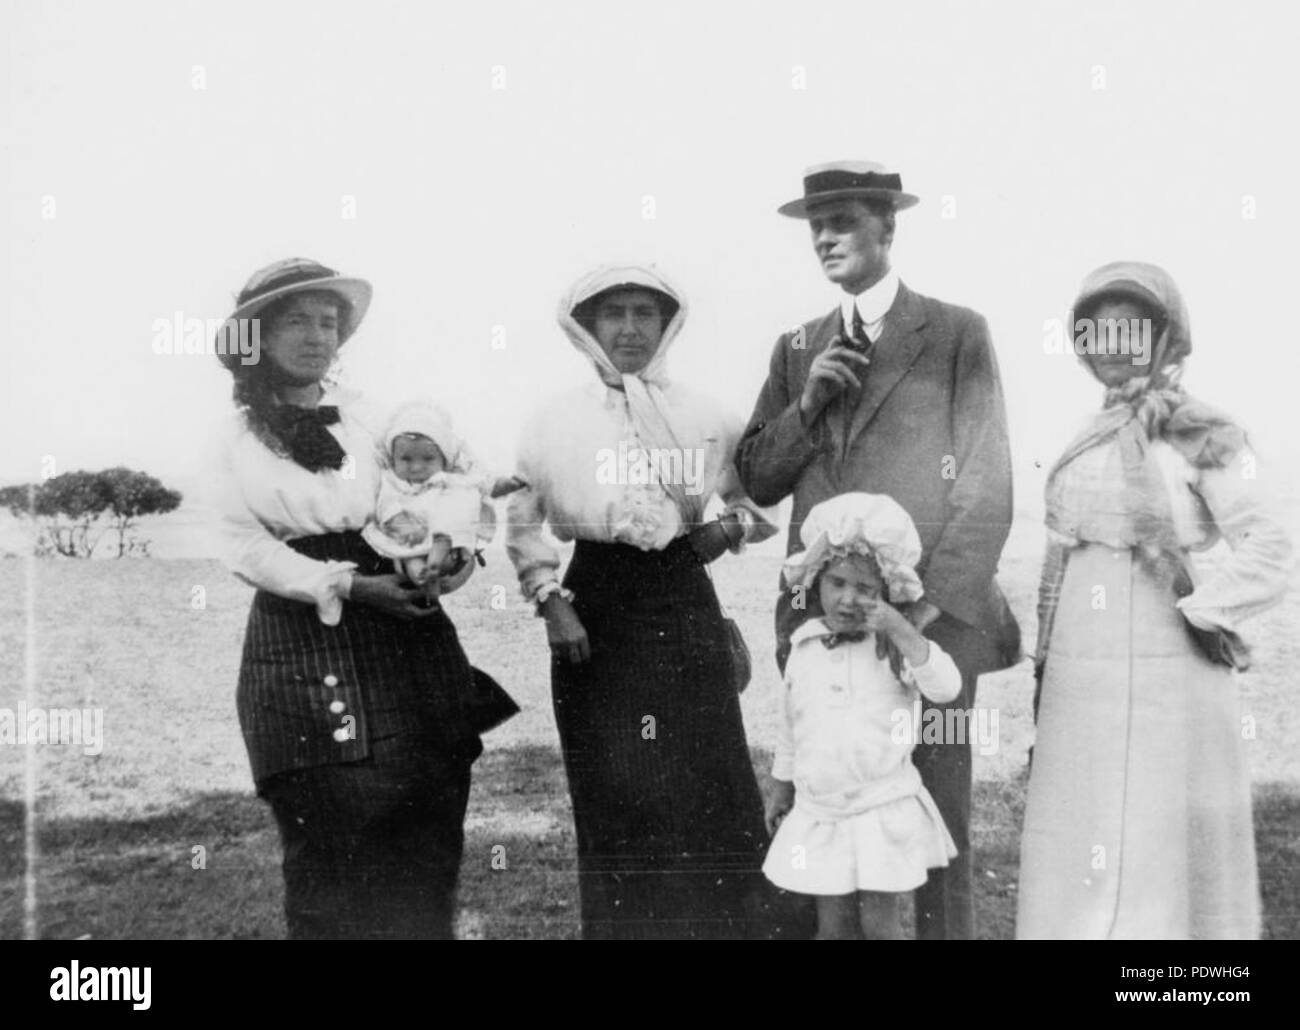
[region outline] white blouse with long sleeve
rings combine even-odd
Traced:
[[[1294,569],[1291,541],[1276,511],[1276,488],[1267,469],[1249,448],[1238,453],[1225,467],[1197,469],[1171,444],[1159,439],[1151,443],[1151,453],[1167,488],[1174,530],[1180,545],[1190,552],[1203,552],[1225,540],[1230,550],[1221,560],[1198,573],[1194,591],[1177,602],[1177,606],[1198,629],[1239,631],[1242,621],[1275,605],[1288,588]],[[1125,496],[1113,487],[1108,495],[1106,484],[1123,484],[1122,459],[1117,445],[1111,444],[1080,453],[1064,470],[1064,489],[1084,493],[1089,503],[1073,501],[1070,508],[1092,512],[1087,524],[1049,532],[1049,547],[1071,548],[1089,540],[1122,549],[1134,545]]]
[[[543,587],[558,582],[559,552],[542,532],[545,524],[561,542],[577,539],[628,544],[646,550],[661,550],[687,531],[675,502],[658,482],[646,482],[647,461],[633,426],[625,393],[596,380],[555,398],[527,422],[519,443],[517,469],[529,486],[511,495],[508,505],[507,550],[519,576],[523,595],[532,601]],[[706,499],[717,493],[728,511],[744,512],[745,542],[758,542],[777,531],[765,513],[746,498],[731,461],[744,425],[739,418],[725,413],[710,399],[674,383],[664,391],[687,453],[678,457],[688,492],[697,491]]]
[[[361,529],[373,515],[380,475],[380,431],[373,412],[351,390],[327,389],[320,403],[339,406],[340,422],[328,428],[348,454],[342,469],[310,472],[289,458],[275,455],[248,429],[240,415],[233,416],[219,439],[211,502],[217,514],[223,559],[234,574],[251,585],[289,599],[316,604],[322,623],[337,625],[351,584],[354,563],[315,560],[295,552],[285,541],[307,536]]]

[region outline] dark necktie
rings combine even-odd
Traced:
[[[849,345],[865,355],[869,356],[873,348],[873,344],[868,335],[860,311],[854,302],[849,339]]]
[[[324,405],[308,408],[285,404],[275,408],[269,415],[268,422],[287,449],[291,458],[302,467],[313,473],[325,468],[338,469],[342,467],[346,455],[338,440],[325,428],[341,420],[337,406]]]
[[[842,643],[852,643],[861,642],[866,639],[867,633],[864,629],[864,631],[832,633],[820,638],[824,646],[828,649],[832,649]]]

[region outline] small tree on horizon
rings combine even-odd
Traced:
[[[182,501],[182,493],[167,488],[155,477],[119,466],[104,471],[98,474],[106,485],[110,500],[107,514],[111,527],[119,534],[117,557],[122,558],[128,551],[128,533],[134,530],[137,518],[145,515],[164,514],[176,510]]]
[[[44,520],[42,526],[55,553],[67,557],[89,558],[106,529],[97,525],[101,513],[107,509],[109,498],[107,487],[96,472],[79,470],[52,477],[38,486],[35,495],[37,518]]]
[[[111,529],[118,533],[118,559],[136,549],[139,542],[130,539],[137,521],[143,515],[168,513],[179,507],[183,495],[167,488],[154,477],[122,466],[96,472],[80,470],[53,477],[41,483],[0,488],[0,504],[16,517],[30,519],[36,528],[35,547],[38,557],[53,554],[76,558],[90,558],[103,535]]]

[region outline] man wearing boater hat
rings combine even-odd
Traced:
[[[892,496],[909,513],[921,534],[924,597],[908,612],[914,623],[954,658],[963,675],[962,695],[948,707],[971,712],[977,675],[1014,663],[1019,654],[1019,630],[994,577],[1012,517],[1011,474],[1003,395],[986,321],[978,313],[911,292],[889,265],[896,213],[919,202],[902,188],[901,177],[874,163],[845,161],[810,168],[804,177],[804,196],[780,207],[779,213],[807,221],[821,269],[844,292],[834,309],[780,336],[771,355],[770,372],[737,453],[737,467],[749,497],[762,506],[794,496],[788,550],[798,548],[800,525],[813,505],[843,492],[862,491]],[[947,717],[940,725],[927,709],[914,759],[961,853],[946,870],[935,870],[916,896],[918,937],[963,939],[974,937],[970,843],[971,719]],[[777,659],[783,668],[792,630],[808,616],[803,596],[783,591],[777,602]],[[933,740],[938,724],[946,729],[941,743]]]

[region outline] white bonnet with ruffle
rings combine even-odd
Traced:
[[[443,409],[428,401],[418,400],[405,403],[395,410],[385,431],[384,446],[386,454],[391,460],[393,444],[397,437],[408,434],[418,434],[432,439],[441,450],[449,466],[455,465],[463,443],[455,432],[450,417]]]
[[[894,604],[919,600],[923,594],[922,582],[914,569],[922,554],[920,538],[911,517],[897,502],[887,495],[854,492],[838,495],[814,506],[800,527],[800,538],[805,548],[787,558],[782,573],[788,587],[809,587],[821,571],[832,562],[851,555],[868,556],[876,561],[887,586],[889,599]]]

